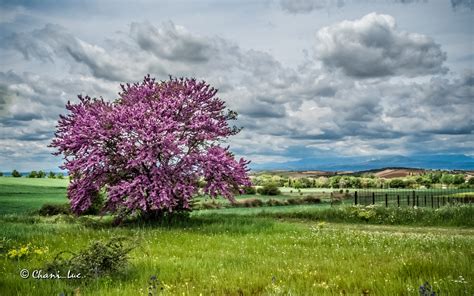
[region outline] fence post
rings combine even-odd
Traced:
[[[413,202],[412,201],[413,204],[413,208],[415,206],[416,198],[414,189],[412,192],[412,196]]]
[[[416,195],[416,206],[419,207],[419,195]]]
[[[372,192],[372,203],[374,206],[375,202],[375,192]]]
[[[433,194],[431,194],[431,205],[433,209],[434,207],[434,205]]]
[[[354,193],[355,206],[356,205],[358,204],[358,194],[356,190]]]
[[[410,206],[410,198],[408,194],[407,195],[407,206]]]
[[[400,207],[400,197],[397,193],[397,206]]]
[[[388,207],[388,195],[386,192],[385,197],[385,207]]]
[[[445,196],[443,196],[443,200],[442,204],[444,207],[445,203]]]
[[[426,208],[427,202],[426,193],[424,196],[424,205]]]

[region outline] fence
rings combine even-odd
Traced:
[[[361,204],[359,205],[381,204],[387,207],[392,206],[397,206],[426,207],[437,208],[449,204],[474,204],[474,189],[420,189],[416,190],[404,189],[385,189],[381,190],[355,190],[351,196],[355,205]]]

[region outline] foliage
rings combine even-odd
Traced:
[[[21,177],[21,174],[15,169],[14,169],[11,174],[13,178],[14,177]]]
[[[382,224],[393,225],[412,225],[435,226],[451,226],[474,227],[474,221],[472,218],[474,215],[474,207],[467,205],[450,205],[442,207],[438,209],[403,207],[397,208],[378,205],[358,206],[342,206],[331,208],[318,209],[314,208],[288,212],[277,212],[273,213],[269,212],[265,212],[260,213],[261,216],[270,217],[321,220],[333,222],[356,223]]]
[[[30,243],[27,244],[16,248],[11,249],[7,252],[6,257],[10,259],[24,259],[32,255],[38,255],[40,256],[48,252],[48,248],[46,247],[40,247],[34,246]]]
[[[56,176],[54,172],[50,171],[48,175],[48,178],[52,179],[56,178]]]
[[[237,114],[231,110],[225,111],[225,103],[216,96],[217,91],[204,82],[198,82],[193,79],[172,79],[158,83],[147,75],[142,83],[122,85],[122,92],[117,100],[111,103],[98,99],[79,96],[80,103],[76,104],[68,103],[66,107],[70,114],[60,117],[57,131],[51,145],[57,149],[57,154],[65,155],[65,162],[62,168],[68,170],[73,179],[67,191],[74,213],[83,213],[89,209],[103,187],[107,190],[106,210],[114,212],[124,211],[155,214],[190,209],[190,201],[198,192],[198,183],[201,178],[206,182],[203,192],[214,198],[221,195],[230,200],[234,200],[234,194],[240,190],[240,186],[250,186],[247,170],[248,161],[241,159],[237,162],[229,149],[219,146],[220,142],[237,133],[239,129],[228,125],[228,120],[236,119]]]
[[[390,188],[406,188],[406,184],[403,180],[399,179],[394,179],[390,180],[389,184]]]
[[[38,174],[37,175],[37,171],[34,171],[34,170],[30,172],[28,176],[28,178],[37,178]]]
[[[33,295],[38,296],[57,295],[62,291],[71,291],[79,287],[82,295],[148,295],[150,286],[156,286],[160,295],[362,295],[363,290],[373,295],[418,295],[419,286],[426,281],[432,285],[432,289],[441,295],[472,295],[473,288],[472,247],[474,243],[473,229],[464,227],[428,227],[372,225],[365,222],[358,224],[333,223],[323,219],[313,220],[307,219],[299,220],[266,218],[255,216],[263,209],[240,208],[209,211],[196,211],[191,214],[191,219],[182,224],[167,226],[148,225],[140,221],[117,228],[109,228],[104,218],[95,218],[101,227],[96,228],[84,227],[75,223],[52,223],[50,219],[43,218],[33,225],[20,219],[8,223],[0,216],[0,233],[11,240],[8,246],[22,246],[26,243],[50,248],[46,256],[29,256],[26,261],[2,260],[1,295]],[[103,276],[95,280],[23,280],[18,274],[21,268],[38,268],[51,259],[50,255],[60,250],[70,250],[76,254],[94,240],[101,239],[106,241],[115,236],[140,238],[140,246],[129,254],[129,267],[117,276]],[[275,207],[264,210],[296,213],[309,206]],[[156,285],[150,279],[151,275],[157,275]],[[310,208],[322,210],[322,206],[317,205]],[[232,211],[240,214],[228,214]]]
[[[133,248],[129,240],[123,237],[113,237],[106,241],[94,241],[89,244],[89,246],[75,254],[67,251],[58,253],[54,259],[46,265],[45,269],[49,272],[55,273],[58,271],[65,273],[70,270],[77,274],[80,273],[82,278],[95,278],[106,275],[111,275],[115,273],[120,273],[126,267],[129,258],[128,254]],[[68,257],[67,254],[73,255]]]
[[[70,214],[70,208],[69,204],[44,204],[40,209],[38,212],[40,216],[49,216],[61,214]]]
[[[273,183],[268,183],[257,189],[257,193],[261,194],[262,195],[277,195],[281,194],[277,184]]]
[[[248,195],[254,194],[258,193],[257,192],[256,188],[253,186],[244,186],[243,189],[243,193],[246,194],[250,194]]]

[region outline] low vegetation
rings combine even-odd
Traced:
[[[113,226],[113,217],[88,215],[79,217],[68,214],[54,214],[55,209],[64,209],[66,180],[50,179],[0,178],[0,201],[2,211],[0,215],[0,260],[3,267],[0,283],[3,295],[127,295],[365,295],[418,295],[420,290],[433,291],[438,295],[471,295],[474,291],[472,246],[474,242],[474,206],[456,205],[433,209],[427,208],[333,205],[320,198],[329,193],[290,192],[286,188],[280,195],[270,196],[255,194],[237,198],[238,206],[197,210],[174,221],[145,221],[131,216],[118,227]],[[62,275],[81,273],[85,278],[42,280],[33,278],[31,274],[35,269],[47,273],[56,270]],[[40,216],[38,211],[44,203],[49,203],[47,216]],[[20,271],[26,268],[31,273],[28,279],[21,279]]]

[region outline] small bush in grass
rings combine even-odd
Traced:
[[[217,203],[214,200],[210,202],[203,202],[200,206],[200,208],[205,209],[218,209],[222,207],[221,204]]]
[[[257,192],[256,188],[252,186],[246,186],[244,187],[243,188],[244,194],[253,195],[251,194],[256,194]]]
[[[38,213],[42,216],[50,216],[62,214],[70,214],[70,208],[69,204],[44,204],[40,209]]]
[[[235,204],[236,206],[251,207],[260,207],[264,205],[264,203],[262,200],[255,198],[249,198],[251,199],[246,199],[239,201]]]
[[[312,195],[308,195],[303,198],[304,202],[310,204],[321,203],[321,199],[318,197]]]
[[[66,274],[69,270],[75,274],[81,274],[81,278],[96,278],[105,275],[111,275],[115,273],[120,273],[126,266],[128,262],[128,254],[133,249],[131,241],[124,237],[112,237],[111,239],[105,242],[101,241],[94,241],[87,247],[77,253],[67,252],[62,252],[57,255],[52,262],[48,263],[45,268],[50,273],[57,273],[58,271],[62,274]],[[65,256],[69,253],[69,257]]]
[[[269,199],[266,204],[269,206],[283,206],[288,204],[284,201],[275,199]]]
[[[281,191],[279,189],[277,184],[272,183],[268,183],[264,185],[263,186],[263,187],[257,189],[257,193],[261,194],[262,195],[277,195],[281,194]]]
[[[286,202],[290,205],[295,205],[302,204],[302,199],[298,198],[289,198],[291,199],[287,199]]]

